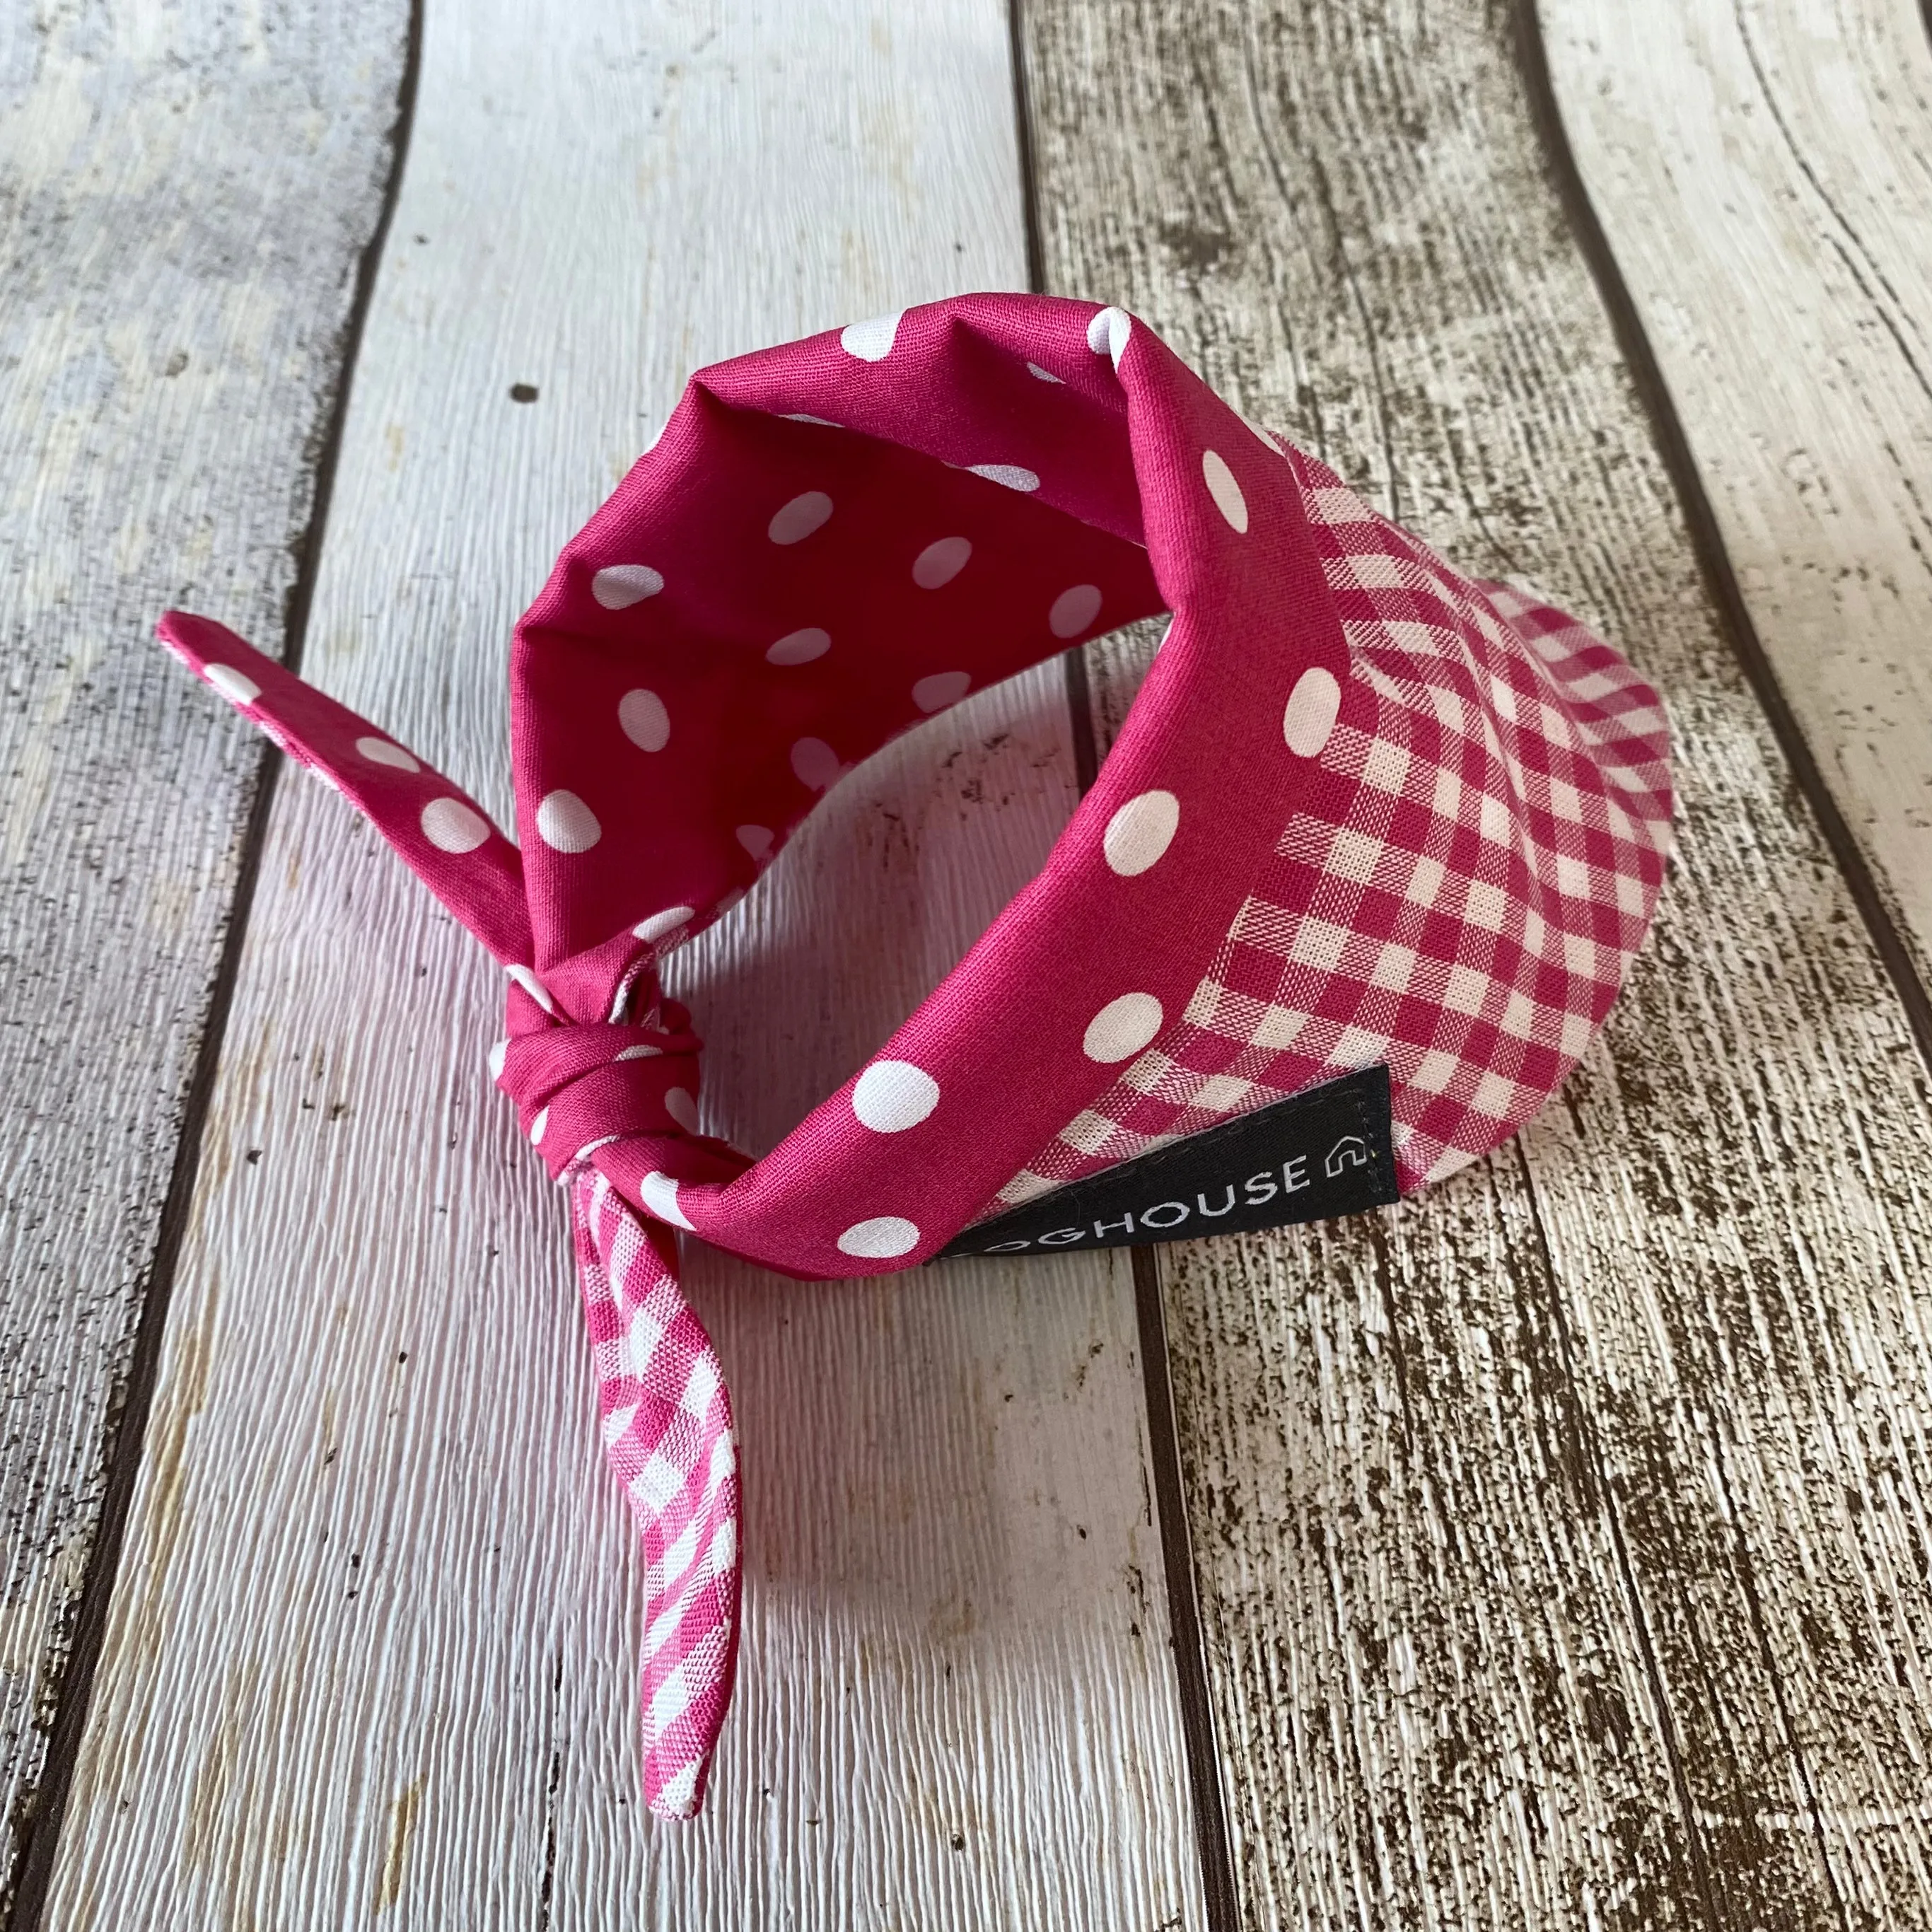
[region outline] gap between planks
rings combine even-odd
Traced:
[[[1132,1250],[1132,1275],[1143,1381],[1148,1452],[1166,1576],[1169,1625],[1207,1932],[1237,1932],[1238,1912],[1196,1578],[1168,1371],[1167,1340],[1154,1251],[1144,1246]],[[1023,12],[1027,0],[1006,0],[1017,142],[1030,290],[1046,292]],[[1094,783],[1100,763],[1085,647],[1076,645],[1063,657],[1076,784],[1083,796]]]
[[[4,1478],[10,1524],[3,1776],[14,1844],[5,1900],[13,1923],[31,1923],[61,1810],[140,1438],[172,1260],[180,1240],[241,915],[254,880],[273,764],[244,728],[210,730],[149,634],[154,614],[171,598],[224,596],[271,642],[312,572],[317,445],[326,442],[358,300],[354,267],[382,213],[389,92],[406,52],[353,8],[263,40],[260,22],[208,10],[138,23],[115,7],[48,18],[0,42],[10,86],[0,146],[7,218],[5,472],[0,531],[11,551],[6,622],[23,644],[10,684],[4,842],[20,893],[8,926],[10,1008],[4,1085],[19,1129],[9,1139],[8,1356],[14,1363]],[[225,564],[199,541],[219,519],[234,547]]]
[[[1700,466],[1633,296],[1580,172],[1552,81],[1538,0],[1514,0],[1519,57],[1533,116],[1574,236],[1599,291],[1664,462],[1670,475],[1714,610],[1893,982],[1922,1058],[1932,1068],[1932,1000],[1923,977],[1926,945],[1910,937],[1894,883],[1882,884],[1822,770],[1813,738],[1830,754],[1843,736],[1831,706],[1814,692],[1801,718],[1779,678],[1747,599]],[[1932,711],[1927,712],[1906,752],[1910,774],[1932,785]],[[1852,795],[1877,821],[1881,834],[1897,830],[1886,822],[1905,815],[1887,800],[1873,807],[1853,785]],[[1900,884],[1913,884],[1909,862],[1899,866]],[[1793,640],[1793,650],[1816,645],[1816,638]],[[1564,0],[1544,0],[1544,9],[1562,6]],[[1881,845],[1897,850],[1894,838],[1881,836]]]
[[[178,1262],[199,1179],[202,1146],[284,755],[265,740],[260,746],[231,904],[194,1069],[128,1370],[107,1444],[106,1478],[97,1530],[75,1612],[72,1645],[49,1735],[47,1755],[29,1827],[22,1836],[13,1876],[9,1932],[38,1932],[94,1685],[146,1435]],[[399,192],[422,60],[422,0],[411,0],[394,116],[385,139],[391,158],[375,225],[357,260],[351,304],[334,358],[338,371],[318,455],[310,513],[296,549],[296,572],[286,600],[282,662],[299,671],[363,328]]]

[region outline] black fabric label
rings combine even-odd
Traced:
[[[1246,1232],[1322,1219],[1394,1202],[1398,1198],[1391,1140],[1390,1081],[1386,1065],[1376,1064],[1220,1124],[1058,1189],[964,1231],[935,1258],[1030,1254],[1196,1238],[1220,1233]]]

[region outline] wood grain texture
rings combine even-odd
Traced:
[[[1576,159],[1675,401],[1768,657],[1912,946],[1922,979],[1932,974],[1932,44],[1910,0],[1546,1],[1540,10],[1552,80]]]
[[[684,1828],[652,1824],[638,1802],[633,1707],[641,1563],[599,1450],[564,1215],[482,1066],[500,1016],[501,979],[380,845],[319,789],[290,784],[277,797],[114,1614],[50,1907],[50,1926],[333,1924],[982,1928],[1199,1924],[1159,1546],[1150,1521],[1130,1274],[1111,1260],[956,1266],[862,1282],[800,1286],[694,1249],[689,1276],[735,1391],[747,1496],[746,1636],[739,1690],[705,1816]],[[431,4],[412,147],[356,381],[310,636],[310,671],[508,817],[506,646],[512,619],[702,362],[966,285],[1013,285],[1024,272],[1005,17],[998,4]],[[707,1120],[760,1148],[849,1074],[1037,866],[1075,798],[1062,682],[1054,668],[964,704],[855,774],[733,919],[680,956],[680,982],[707,1036]]]
[[[404,53],[404,11],[384,0],[271,20],[232,6],[166,10],[104,1],[8,10],[0,21],[0,626],[6,664],[0,724],[0,1074],[7,1130],[0,1152],[0,1358],[4,1376],[0,1501],[8,1556],[0,1592],[0,1803],[16,1837],[30,1816],[102,1502],[105,1462],[218,962],[260,752],[244,726],[214,719],[152,649],[152,620],[171,600],[220,603],[276,650],[312,505],[315,451],[334,404],[356,261],[377,221]]]
[[[1665,691],[1679,745],[1682,840],[1655,935],[1586,1065],[1518,1143],[1384,1217],[1161,1252],[1178,1420],[1244,1922],[1252,1925],[1922,1925],[1928,1919],[1926,1546],[1932,1156],[1925,1075],[1892,988],[1714,619],[1676,498],[1546,171],[1506,10],[1492,5],[1028,0],[1028,52],[1048,280],[1134,308],[1247,412],[1283,427],[1470,569],[1529,578],[1616,638]],[[1144,655],[1095,653],[1100,719],[1117,719]]]

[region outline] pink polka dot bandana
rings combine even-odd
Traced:
[[[161,636],[198,674],[350,800],[508,970],[508,1036],[492,1063],[538,1153],[570,1190],[606,1446],[641,1530],[650,1604],[641,1646],[643,1782],[655,1811],[687,1816],[698,1808],[734,1674],[740,1588],[739,1481],[730,1409],[717,1356],[678,1286],[679,1230],[803,1280],[878,1272],[924,1262],[970,1223],[1073,1179],[1378,1061],[1389,1068],[1399,1185],[1409,1192],[1498,1144],[1550,1096],[1600,1024],[1652,917],[1670,843],[1669,736],[1658,698],[1609,646],[1524,591],[1460,577],[1302,453],[1244,422],[1126,313],[1060,299],[985,295],[932,304],[716,366],[694,377],[662,436],[564,554],[516,632],[511,676],[517,842],[415,755],[208,620],[171,613]],[[737,904],[824,792],[884,742],[976,689],[1128,620],[1170,611],[1172,622],[1117,742],[1042,869],[891,1040],[762,1160],[699,1130],[700,1042],[658,980],[664,952]]]

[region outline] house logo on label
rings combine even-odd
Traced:
[[[1259,1229],[1324,1218],[1392,1202],[1396,1198],[1388,1070],[1378,1064],[1248,1114],[1072,1184],[964,1231],[938,1257],[1016,1255],[1138,1244]]]
[[[1359,1136],[1347,1135],[1336,1142],[1327,1156],[1324,1167],[1324,1174],[1330,1178],[1339,1178],[1345,1166],[1362,1166],[1367,1164],[1371,1156],[1366,1144]]]

